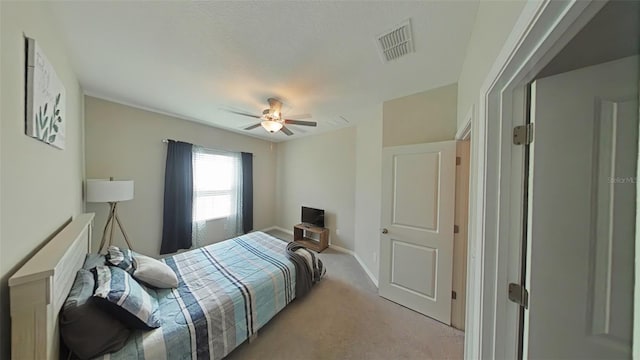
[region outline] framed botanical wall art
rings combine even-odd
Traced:
[[[63,150],[65,145],[66,105],[66,98],[65,89],[51,64],[35,40],[25,36],[26,50],[26,104],[25,131],[28,135]]]

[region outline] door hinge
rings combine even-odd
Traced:
[[[528,299],[529,295],[527,290],[520,284],[510,283],[508,287],[508,296],[509,300],[527,309],[528,307]]]
[[[457,299],[457,295],[456,291],[452,291],[452,299],[455,299],[453,300]]]
[[[513,143],[516,145],[528,145],[532,143],[533,139],[533,124],[525,124],[527,125],[516,126],[513,130]]]
[[[459,232],[459,227],[458,225],[454,225],[454,234],[460,233]]]
[[[456,165],[461,165],[461,157],[457,156],[456,159]]]

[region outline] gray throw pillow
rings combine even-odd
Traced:
[[[95,304],[92,297],[94,289],[94,277],[92,273],[81,268],[77,274],[69,295],[64,304],[59,319],[61,336],[68,349],[82,359],[88,359],[108,353],[120,350],[125,344],[130,334],[130,330],[118,320],[102,310]]]

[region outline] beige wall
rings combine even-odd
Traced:
[[[443,141],[454,139],[456,130],[456,118],[457,84],[452,84],[419,93],[383,102],[383,147]]]
[[[362,120],[358,124],[356,128],[356,163],[355,186],[355,247],[354,252],[377,280],[379,271],[379,255],[381,192],[381,178],[382,174],[381,163],[382,139],[382,105],[378,105],[370,114],[361,115]]]
[[[276,145],[270,142],[191,122],[87,96],[85,100],[86,138],[86,160],[87,178],[100,178],[133,179],[135,183],[135,199],[119,204],[119,214],[135,251],[152,256],[159,256],[162,232],[164,177],[167,145],[160,140],[168,138],[216,149],[254,153],[254,229],[262,229],[275,224]],[[108,204],[87,203],[87,211],[96,211],[94,245],[99,243],[108,210]],[[223,240],[225,233],[219,222],[213,221],[207,224],[208,243]],[[120,236],[113,242],[123,244]]]
[[[291,232],[294,224],[300,223],[301,206],[308,206],[325,210],[325,226],[330,229],[330,243],[350,250],[354,250],[354,204],[355,154],[355,128],[351,127],[323,134],[285,142],[278,144],[278,148],[277,225]]]
[[[480,94],[480,88],[511,31],[525,4],[525,0],[511,0],[509,1],[480,1],[475,24],[467,48],[466,56],[458,83],[457,128],[464,126],[465,117],[474,104],[477,112],[477,104]]]
[[[1,81],[0,110],[1,121],[0,128],[1,163],[0,196],[1,200],[0,241],[1,306],[0,311],[1,322],[0,341],[1,347],[0,358],[9,359],[9,310],[7,280],[35,251],[72,217],[82,212],[83,147],[83,130],[81,89],[65,53],[65,44],[57,32],[57,26],[52,20],[45,4],[32,2],[0,2],[1,15],[0,26],[1,39],[0,72]],[[23,34],[36,39],[54,67],[66,90],[66,149],[60,150],[24,135],[25,48]]]

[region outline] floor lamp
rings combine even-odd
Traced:
[[[105,246],[109,247],[112,243],[114,228],[116,222],[124,237],[125,241],[130,250],[132,248],[127,235],[117,213],[117,208],[118,202],[123,201],[132,200],[134,195],[134,180],[115,180],[111,179],[91,179],[87,180],[86,202],[109,203],[110,209],[106,224],[105,225],[101,242],[99,248],[100,253]],[[107,232],[109,235],[107,244]]]

